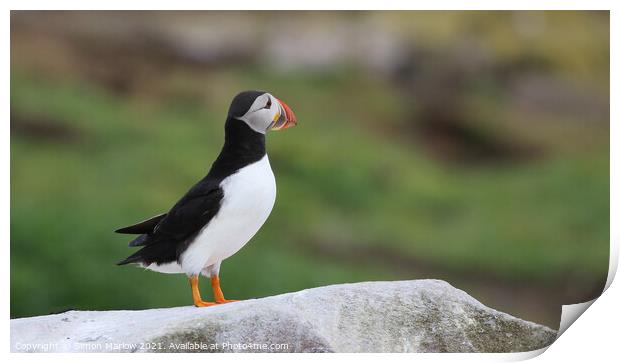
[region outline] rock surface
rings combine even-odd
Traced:
[[[519,319],[485,306],[464,292],[438,279],[390,282],[369,282],[328,286],[275,296],[205,308],[183,307],[134,311],[71,311],[61,314],[11,320],[11,351],[62,352],[68,351],[91,352],[185,352],[192,351],[211,352],[215,351],[230,352],[511,352],[535,350],[550,345],[556,337],[556,331],[540,325]]]

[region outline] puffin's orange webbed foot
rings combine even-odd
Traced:
[[[194,306],[199,307],[207,307],[212,306],[217,304],[213,302],[207,302],[200,300],[196,301],[194,301]]]
[[[194,304],[194,306],[199,307],[206,307],[216,305],[216,303],[214,302],[206,302],[202,300],[200,295],[198,283],[198,276],[194,276],[189,278],[192,292],[192,296]]]
[[[216,304],[223,304],[228,303],[242,301],[240,300],[234,300],[225,299],[221,300],[215,300]]]
[[[240,301],[241,300],[231,300],[225,299],[225,298],[222,291],[220,287],[220,284],[219,277],[216,276],[211,278],[211,283],[214,295],[215,302],[218,304],[222,304]]]

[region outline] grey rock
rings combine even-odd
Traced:
[[[464,292],[438,279],[390,282],[368,282],[327,286],[292,293],[204,308],[184,307],[135,311],[71,311],[61,314],[11,320],[11,351],[16,352],[177,352],[199,351],[204,352],[514,352],[535,350],[548,346],[555,340],[557,332],[544,326],[516,318],[485,306]]]

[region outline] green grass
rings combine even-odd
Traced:
[[[221,74],[210,87],[220,90],[202,102],[163,102],[147,98],[114,96],[92,84],[77,80],[60,82],[33,77],[13,70],[11,84],[11,103],[14,114],[47,117],[70,128],[79,138],[64,143],[13,133],[11,140],[11,316],[38,315],[69,308],[92,309],[124,309],[189,304],[189,290],[184,276],[157,274],[132,267],[116,267],[114,263],[131,253],[125,236],[111,233],[116,228],[167,210],[194,182],[204,175],[222,145],[223,120],[229,101],[235,90],[261,87],[282,96],[294,109],[300,122],[297,128],[268,135],[268,151],[278,184],[278,197],[271,218],[250,244],[222,265],[223,290],[232,298],[262,296],[332,283],[412,277],[382,264],[357,263],[311,252],[314,245],[359,251],[379,249],[456,274],[474,270],[505,279],[551,284],[569,273],[591,282],[607,274],[609,231],[609,143],[604,138],[597,147],[570,152],[556,151],[536,161],[492,167],[447,167],[427,157],[419,144],[402,142],[380,130],[391,122],[396,123],[404,108],[392,88],[348,71],[317,78],[300,75],[276,76],[246,68]],[[162,81],[182,85],[189,76],[181,73]]]

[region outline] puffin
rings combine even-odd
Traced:
[[[225,124],[225,139],[222,149],[207,174],[187,191],[168,212],[160,214],[133,225],[117,229],[116,233],[139,235],[129,242],[129,246],[142,248],[116,264],[120,265],[133,264],[156,272],[186,274],[191,288],[193,303],[196,307],[206,307],[236,301],[226,299],[220,286],[219,272],[222,261],[236,253],[253,238],[270,215],[276,199],[276,184],[266,151],[265,138],[267,132],[286,129],[297,124],[296,116],[288,105],[268,92],[251,90],[238,93],[231,102]],[[199,288],[199,275],[210,278],[214,301],[202,301]]]

